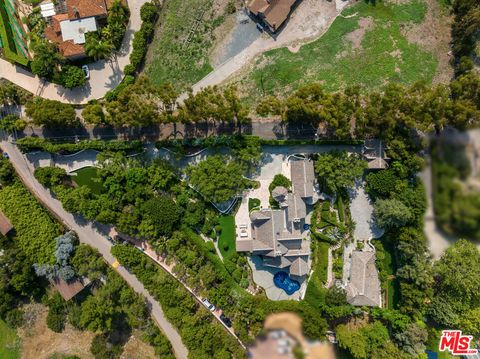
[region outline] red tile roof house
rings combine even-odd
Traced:
[[[251,0],[247,7],[251,15],[261,20],[271,33],[276,33],[287,19],[292,10],[294,5],[296,4],[298,0]]]
[[[45,30],[45,37],[52,42],[58,44],[59,52],[66,58],[70,60],[76,60],[86,56],[84,46],[86,33],[96,31],[98,27],[97,21],[106,18],[108,6],[105,0],[65,0],[64,13],[60,13],[52,16],[47,19],[48,25]]]

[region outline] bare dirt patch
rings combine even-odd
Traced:
[[[447,11],[440,6],[437,0],[425,0],[427,5],[427,12],[424,21],[419,24],[414,24],[406,26],[402,29],[402,34],[406,37],[409,42],[417,44],[434,55],[439,60],[437,71],[433,80],[433,84],[442,83],[449,83],[453,75],[453,69],[450,64],[451,58],[449,54],[450,50],[452,16],[447,13]]]
[[[18,330],[18,334],[22,339],[22,344],[21,359],[47,359],[55,353],[72,355],[76,355],[83,359],[93,359],[93,355],[89,351],[91,342],[94,336],[92,332],[86,332],[79,331],[67,324],[65,330],[61,333],[56,333],[50,330],[46,324],[46,320],[48,309],[44,306],[40,304],[32,304],[25,307],[25,311],[30,319],[27,321],[26,325]]]
[[[123,354],[121,355],[121,359],[153,359],[157,358],[154,351],[153,347],[143,342],[140,337],[141,333],[137,331],[134,331],[128,342],[125,344]]]
[[[357,49],[361,48],[361,44],[366,33],[368,31],[372,29],[374,25],[374,20],[370,17],[363,17],[358,20],[359,28],[347,34],[345,37],[350,43],[351,41],[352,47],[353,49]]]

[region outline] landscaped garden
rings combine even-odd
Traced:
[[[99,179],[97,167],[86,167],[77,171],[76,170],[76,175],[72,176],[72,180],[79,186],[87,186],[93,193],[98,195],[102,192],[103,186]]]
[[[274,94],[288,95],[300,87],[313,81],[320,82],[326,90],[334,91],[347,86],[362,85],[370,89],[380,88],[386,83],[394,83],[409,84],[419,80],[431,82],[436,71],[438,61],[433,55],[407,39],[402,29],[412,24],[418,24],[424,19],[426,12],[426,5],[423,1],[414,0],[398,5],[379,1],[373,6],[368,2],[360,2],[344,10],[324,35],[317,40],[301,47],[298,53],[292,53],[286,48],[272,50],[259,57],[253,69],[246,77],[239,80],[240,87],[250,101],[264,95]]]

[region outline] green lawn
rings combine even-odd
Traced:
[[[235,252],[235,221],[233,216],[222,216],[219,220],[222,230],[219,239],[218,245],[221,253],[224,258],[227,258]]]
[[[420,80],[431,82],[436,70],[438,61],[433,55],[423,50],[415,44],[410,43],[401,33],[402,26],[423,21],[426,11],[426,4],[420,0],[412,0],[410,4],[396,5],[389,5],[379,2],[374,6],[362,1],[344,10],[342,14],[351,18],[338,17],[327,32],[319,39],[302,47],[298,53],[292,53],[286,48],[272,50],[259,57],[252,71],[241,80],[239,85],[251,101],[264,94],[288,94],[305,84],[319,81],[330,92],[349,85],[363,85],[370,89],[379,88],[388,82],[408,84]],[[360,28],[359,19],[366,31],[363,37],[356,35],[360,45],[355,49],[351,39],[347,35]]]
[[[315,307],[323,303],[324,303],[326,290],[323,286],[327,281],[328,255],[328,249],[331,244],[321,241],[316,240],[313,252],[313,272],[311,277],[309,281],[306,293],[305,300]]]
[[[19,338],[18,338],[15,330],[10,328],[0,319],[0,358],[5,359],[16,359],[20,357],[19,346]]]
[[[94,180],[98,178],[97,169],[96,167],[86,167],[77,171],[76,170],[77,175],[72,177],[72,178],[78,186],[85,186],[89,187],[94,194],[100,194],[103,188],[103,184]]]
[[[213,13],[213,0],[165,0],[158,24],[159,28],[148,52],[145,69],[147,75],[153,84],[159,85],[166,82],[174,83],[178,90],[185,90],[188,86],[192,85],[208,74],[213,69],[209,62],[208,56],[213,43],[213,30],[224,21],[223,16],[215,17]],[[184,43],[195,26],[195,20],[199,18],[203,19],[191,36],[188,44]]]
[[[394,258],[394,249],[393,244],[389,241],[384,240],[381,239],[373,241],[373,243],[377,250],[377,259],[381,259],[381,265],[379,266],[380,276],[383,277],[383,281],[386,281],[386,288],[388,296],[388,308],[392,309],[396,308],[398,302],[400,298],[400,290],[398,280],[390,278],[395,275],[397,269],[396,264]]]

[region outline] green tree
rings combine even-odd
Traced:
[[[89,278],[92,282],[99,279],[106,274],[106,265],[102,257],[98,251],[87,245],[81,244],[76,248],[74,256],[71,259],[71,263],[75,271],[79,276],[83,276]]]
[[[26,114],[33,119],[34,124],[38,126],[45,126],[49,128],[60,128],[72,126],[78,124],[78,123],[73,106],[68,104],[64,104],[58,101],[43,99],[38,97],[26,103]]]
[[[442,294],[447,301],[451,304],[457,313],[461,313],[467,310],[480,306],[480,252],[473,243],[465,240],[459,240],[446,250],[444,254],[434,267],[437,280],[437,292]]]
[[[82,116],[85,121],[89,124],[97,125],[102,124],[106,124],[105,114],[104,113],[102,105],[100,104],[96,101],[92,102],[89,102],[85,107],[82,112]]]
[[[180,209],[174,201],[167,196],[161,196],[159,197],[154,197],[147,201],[142,206],[142,211],[146,219],[151,221],[154,227],[155,235],[152,237],[157,237],[160,235],[170,235],[172,231],[177,225],[180,218]]]
[[[22,131],[24,130],[26,126],[26,122],[22,119],[21,119],[16,115],[11,114],[1,118],[0,119],[0,129],[5,131],[7,132]]]
[[[86,37],[85,50],[86,54],[90,57],[94,58],[95,62],[101,59],[108,59],[111,55],[113,47],[112,43],[106,40],[99,38],[98,34],[94,33],[88,33]]]
[[[354,154],[349,155],[347,152],[330,152],[319,155],[315,163],[315,171],[318,177],[320,183],[323,190],[331,194],[336,193],[337,191],[351,187],[355,184],[355,180],[361,177],[367,165],[358,155]]]
[[[86,80],[85,75],[82,70],[82,69],[76,66],[67,66],[62,67],[61,75],[63,86],[69,89],[85,85]]]
[[[33,49],[34,57],[31,63],[32,72],[40,77],[51,77],[58,66],[61,60],[60,56],[54,44],[53,44],[46,40],[40,40],[33,42]]]
[[[57,167],[40,167],[36,168],[34,174],[36,179],[44,186],[48,188],[51,188],[55,186],[63,183],[68,177],[67,173],[63,168]]]
[[[189,166],[186,170],[191,185],[203,195],[207,199],[214,202],[223,202],[228,200],[240,193],[250,185],[250,181],[244,178],[244,169],[240,164],[227,158],[217,155],[208,157],[195,166]]]
[[[388,229],[399,227],[403,226],[413,220],[413,216],[410,209],[404,204],[400,201],[396,199],[380,199],[375,202],[374,207],[374,213],[375,219],[378,225],[383,228]]]

